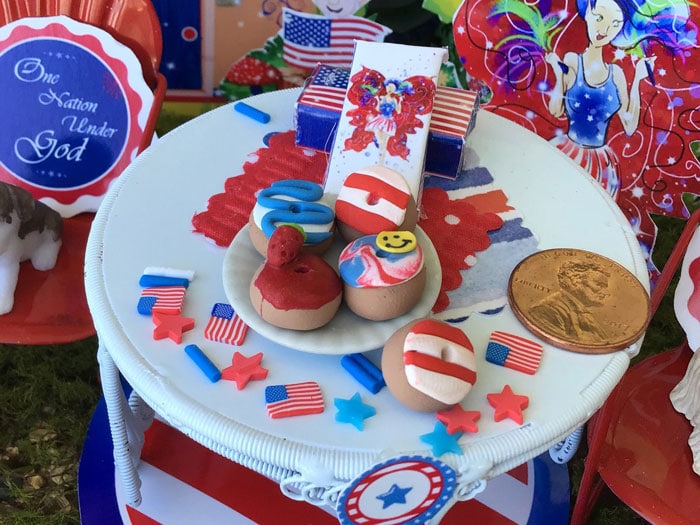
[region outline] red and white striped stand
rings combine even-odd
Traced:
[[[111,439],[104,403],[101,399],[89,427],[79,467],[78,485],[81,521],[83,525],[128,524],[138,525],[207,523],[213,525],[275,524],[283,515],[285,524],[335,525],[339,522],[331,512],[307,503],[292,500],[282,494],[276,482],[228,460],[205,448],[163,422],[156,420],[146,433],[139,469],[143,499],[138,509],[127,505],[120,491],[113,464]],[[566,465],[556,464],[545,454],[487,482],[487,488],[474,499],[454,505],[440,523],[447,525],[462,524],[467,516],[470,522],[485,525],[530,524],[567,524],[569,511],[569,479]]]

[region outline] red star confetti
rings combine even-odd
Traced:
[[[494,417],[494,421],[498,422],[506,418],[510,418],[519,424],[523,424],[523,417],[522,410],[526,408],[529,404],[529,397],[522,395],[518,395],[514,393],[509,385],[505,385],[503,389],[500,393],[491,393],[487,394],[487,399],[489,403],[495,410]]]
[[[233,356],[231,365],[223,370],[221,376],[222,379],[235,382],[238,390],[242,389],[252,380],[261,380],[267,378],[268,370],[260,365],[264,354],[261,352],[249,357],[244,355],[239,352],[235,352]]]
[[[467,432],[474,433],[478,432],[478,427],[476,422],[480,419],[481,415],[480,411],[468,411],[464,409],[459,405],[455,405],[450,409],[442,411],[436,413],[436,418],[445,425],[448,433],[453,434],[459,432]]]
[[[183,333],[192,329],[195,324],[195,319],[184,317],[178,314],[167,314],[160,312],[153,312],[152,318],[155,324],[153,332],[153,339],[158,340],[168,338],[179,344],[182,340]]]

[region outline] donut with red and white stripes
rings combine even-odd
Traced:
[[[425,412],[445,410],[461,402],[470,391],[477,378],[476,360],[473,347],[467,335],[460,329],[445,322],[433,319],[419,319],[411,322],[398,330],[387,340],[382,353],[382,371],[388,388],[401,403],[414,410]]]
[[[365,235],[376,234],[383,231],[405,230],[414,231],[418,218],[416,201],[412,194],[408,183],[402,174],[395,170],[382,166],[369,166],[349,174],[345,179],[340,189],[335,203],[336,223],[341,235],[349,242]]]

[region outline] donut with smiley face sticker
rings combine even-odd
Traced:
[[[352,311],[363,318],[375,321],[382,321],[401,316],[411,310],[421,299],[426,283],[426,273],[422,249],[413,233],[409,231],[387,231],[374,235],[367,235],[355,240],[346,246],[339,256],[339,272],[344,284],[344,294],[345,302]]]

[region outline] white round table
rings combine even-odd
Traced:
[[[138,157],[111,188],[93,223],[86,255],[86,285],[88,300],[100,341],[99,359],[115,448],[115,461],[131,504],[140,502],[137,465],[144,430],[155,413],[182,432],[220,454],[279,481],[288,494],[300,494],[312,503],[327,504],[360,473],[388,458],[405,455],[432,456],[431,448],[418,437],[433,430],[436,415],[413,412],[401,406],[386,388],[372,396],[339,366],[340,356],[303,353],[275,344],[250,331],[241,347],[209,342],[202,333],[213,303],[226,301],[221,275],[225,250],[192,232],[191,216],[205,208],[209,197],[222,191],[225,179],[239,174],[249,154],[262,146],[262,137],[271,132],[293,129],[293,112],[297,89],[258,96],[246,101],[271,115],[269,124],[258,123],[226,106],[202,115],[169,133]],[[472,497],[487,480],[544,452],[583,424],[602,404],[625,371],[640,342],[625,350],[603,355],[584,355],[546,346],[539,370],[532,376],[484,362],[483,355],[490,332],[498,329],[528,335],[507,307],[497,315],[472,315],[458,325],[470,337],[479,360],[478,381],[461,406],[482,412],[478,433],[464,433],[459,442],[463,454],[447,453],[438,458],[457,472],[456,499]],[[539,241],[538,248],[574,247],[592,251],[617,261],[634,273],[648,290],[647,267],[633,231],[621,212],[595,181],[542,139],[500,117],[481,111],[467,143],[469,163],[485,166]],[[169,340],[153,340],[151,318],[137,313],[140,274],[150,265],[193,270],[196,276],[187,291],[183,315],[195,318],[195,329],[184,334],[181,346]],[[267,417],[264,402],[264,386],[318,380],[327,406],[322,414],[277,420]],[[227,367],[235,350],[249,356],[262,350],[269,373],[265,381],[253,381],[239,391],[231,381],[209,382],[184,353],[182,346],[198,344],[220,368]],[[523,426],[509,420],[495,422],[486,394],[501,391],[505,384],[530,398]],[[376,409],[376,417],[366,419],[363,432],[334,420],[333,398],[350,398],[355,392]],[[129,401],[124,398],[119,381],[119,371],[135,390]],[[378,363],[378,350],[369,356]]]

